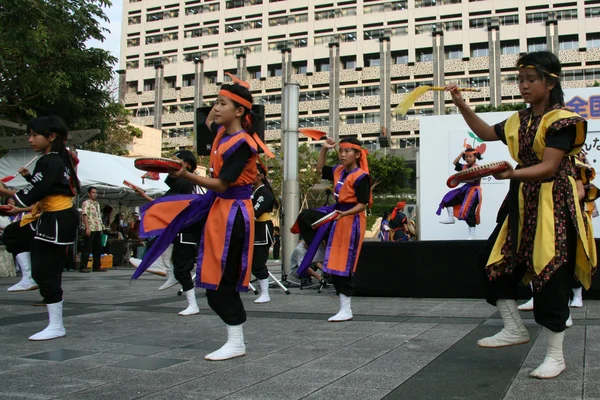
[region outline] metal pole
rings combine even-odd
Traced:
[[[290,228],[294,223],[300,208],[300,189],[298,179],[298,133],[299,111],[299,91],[300,87],[298,83],[286,82],[283,89],[283,96],[285,108],[282,109],[285,123],[282,127],[282,133],[285,138],[284,143],[284,160],[282,201],[284,212],[284,221],[282,231],[282,244],[283,248],[282,257],[282,264],[284,276],[290,274],[290,263],[292,254],[298,242],[298,235],[290,233]]]

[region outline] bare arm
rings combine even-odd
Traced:
[[[463,156],[465,154],[464,151],[462,152],[454,159],[453,164],[454,165],[456,165],[460,160]]]
[[[215,178],[204,177],[191,173],[187,171],[185,165],[182,165],[182,167],[179,171],[171,173],[170,176],[175,176],[189,180],[197,185],[207,189],[212,190],[218,193],[222,193],[229,188],[230,182],[223,179]]]
[[[214,114],[215,108],[213,107],[209,113],[205,121],[206,126],[210,129],[211,129],[213,123],[215,118],[214,119]]]
[[[446,91],[450,92],[453,101],[461,113],[465,121],[475,134],[481,139],[485,141],[495,141],[500,140],[496,134],[493,127],[489,125],[476,115],[476,114],[464,101],[456,85],[446,85]]]
[[[335,142],[331,139],[327,138],[326,141],[321,148],[318,158],[316,169],[318,174],[320,175],[322,174],[322,170],[326,163],[327,154],[328,150],[335,147]]]
[[[542,162],[536,165],[516,170],[510,169],[500,174],[494,175],[495,179],[512,179],[522,181],[535,181],[547,179],[553,176],[556,172],[564,156],[565,151],[559,149],[547,147],[544,151],[542,159]]]

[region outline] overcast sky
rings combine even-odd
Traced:
[[[105,38],[105,42],[99,42],[95,40],[88,41],[88,46],[93,47],[99,47],[111,52],[113,56],[120,58],[120,38],[121,30],[122,4],[123,0],[112,0],[112,6],[109,8],[104,8],[104,11],[111,22],[101,21],[101,25],[111,31],[104,34]],[[118,63],[113,67],[118,70]]]

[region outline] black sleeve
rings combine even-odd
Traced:
[[[459,162],[458,161],[455,165],[455,171],[458,171],[459,172],[463,170],[463,164]]]
[[[214,122],[211,125],[210,129],[212,133],[216,135],[217,134],[220,127],[220,125]]]
[[[358,203],[368,204],[370,199],[370,180],[368,174],[360,179],[355,183],[355,190]]]
[[[333,181],[334,180],[333,173],[333,167],[329,166],[324,166],[322,170],[322,179]]]
[[[546,136],[546,147],[549,147],[558,149],[563,150],[566,152],[570,151],[573,147],[576,137],[576,125],[571,125],[558,130],[557,130]]]
[[[53,187],[57,182],[61,174],[65,172],[65,168],[64,163],[60,162],[56,157],[43,156],[38,160],[30,181],[31,187],[28,187],[17,192],[14,197],[18,202],[27,207],[32,205],[41,200],[45,197],[50,194]]]
[[[257,191],[254,196],[253,201],[253,205],[255,213],[255,217],[258,218],[263,214],[272,210],[273,206],[273,201],[274,199],[270,192],[266,187],[263,187]]]
[[[231,183],[236,181],[241,174],[248,160],[252,155],[252,151],[248,144],[244,142],[241,146],[232,153],[225,161],[223,166],[219,174],[218,178],[225,180]]]
[[[168,192],[164,195],[187,194],[192,194],[194,185],[193,183],[185,179],[179,178],[168,177],[165,179],[165,183],[169,188]]]
[[[494,130],[494,131],[499,139],[505,144],[506,144],[505,130],[505,125],[507,120],[501,121],[503,122],[498,123],[493,126]]]

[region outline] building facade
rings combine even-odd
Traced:
[[[133,113],[133,123],[163,129],[163,147],[192,147],[195,108],[215,101],[220,83],[229,81],[225,73],[230,72],[250,82],[255,104],[265,104],[267,142],[274,144],[280,141],[282,89],[284,78],[300,83],[300,126],[323,130],[335,137],[353,135],[372,148],[378,148],[378,139],[384,131],[392,148],[418,148],[419,120],[422,116],[456,112],[447,94],[429,92],[420,99],[406,117],[391,116],[391,111],[407,92],[420,85],[444,85],[448,83],[480,88],[481,92],[465,94],[471,106],[520,102],[515,64],[520,53],[547,49],[557,54],[563,64],[563,87],[587,87],[600,80],[600,0],[557,1],[553,0],[287,0],[124,0],[121,46],[120,99]]]

